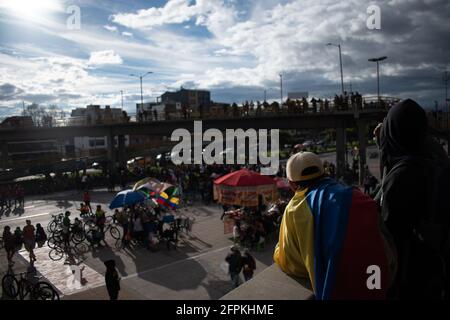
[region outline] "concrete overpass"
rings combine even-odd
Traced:
[[[358,131],[360,155],[360,168],[364,168],[366,163],[366,141],[365,134],[369,123],[381,121],[386,114],[386,110],[374,109],[366,109],[366,110],[311,113],[279,114],[250,117],[211,119],[203,119],[203,131],[213,127],[220,130],[231,129],[287,129],[321,129],[332,128],[336,129],[337,167],[337,176],[343,176],[345,166],[345,129],[357,127]],[[50,139],[60,139],[87,136],[91,137],[100,136],[106,136],[108,141],[108,158],[111,162],[111,170],[115,170],[117,160],[121,164],[125,162],[124,151],[124,135],[157,135],[170,136],[175,129],[183,128],[193,132],[194,128],[194,120],[200,119],[184,119],[182,120],[171,120],[143,123],[132,123],[109,125],[81,126],[73,126],[50,128],[6,129],[0,129],[0,142],[2,153],[2,164],[6,163],[8,154],[7,143],[11,142]],[[118,153],[120,159],[115,159],[116,155],[115,148],[112,142],[116,135],[118,139]],[[365,173],[361,169],[361,180]]]

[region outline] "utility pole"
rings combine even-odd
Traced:
[[[123,90],[121,90],[121,108],[123,112]]]
[[[444,74],[445,92],[445,97],[446,115],[446,130],[450,129],[449,128],[449,110],[448,101],[449,103],[448,94],[448,71],[445,71]]]
[[[343,70],[342,57],[341,46],[340,44],[328,43],[326,44],[329,46],[333,46],[338,47],[339,51],[340,70],[341,80],[341,89],[342,95],[344,98],[344,87],[343,74]]]
[[[280,109],[283,103],[283,88],[282,79],[282,75],[281,73],[279,74],[280,80]]]
[[[264,102],[266,102],[266,88],[264,91]]]
[[[150,71],[140,76],[139,75],[131,74],[129,75],[133,77],[138,77],[140,80],[141,99],[141,108],[143,108],[143,92],[142,79],[149,74],[150,74],[154,73]]]
[[[379,66],[379,62],[384,60],[388,58],[386,56],[382,56],[384,57],[374,58],[368,59],[369,62],[376,62],[377,66],[377,90],[378,104],[378,108],[380,108],[381,104],[380,91]]]

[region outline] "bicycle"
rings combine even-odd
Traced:
[[[61,226],[64,215],[61,213],[57,215],[52,215],[52,219],[47,226],[47,228],[48,232],[52,233],[59,229]]]
[[[30,300],[59,300],[60,298],[58,293],[56,289],[49,283],[45,281],[39,281],[43,277],[33,275],[32,276],[33,272],[25,272],[19,274],[20,278],[16,277],[11,268],[9,268],[7,273],[2,279],[2,289],[4,294],[8,297],[15,300],[18,296],[20,300],[25,300],[28,296]],[[29,275],[38,281],[36,282],[32,281],[26,277]]]
[[[104,228],[103,231],[105,235],[108,231],[109,232],[112,238],[116,240],[120,240],[121,238],[121,233],[119,229],[114,222],[114,220],[113,216],[109,216],[105,218]],[[86,220],[83,227],[84,229],[85,234],[89,233],[93,229],[94,229],[97,224],[96,223],[96,219],[95,217],[91,217],[87,219]]]

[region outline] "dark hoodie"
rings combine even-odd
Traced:
[[[105,265],[107,269],[106,271],[105,278],[106,286],[111,299],[112,300],[116,300],[117,298],[118,293],[120,289],[120,282],[118,274],[115,268],[115,261],[113,260],[109,260],[104,262]]]
[[[392,235],[398,252],[398,271],[393,291],[396,298],[420,298],[421,286],[420,282],[427,277],[425,265],[429,262],[422,257],[412,257],[413,231],[427,212],[427,204],[426,199],[428,179],[425,159],[440,153],[439,149],[428,134],[427,118],[424,110],[413,100],[407,99],[392,107],[383,123],[380,139],[381,160],[386,174],[383,179],[381,207],[382,215],[385,220],[386,226]]]

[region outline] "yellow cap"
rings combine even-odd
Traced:
[[[305,181],[320,177],[324,174],[323,164],[319,157],[315,154],[311,152],[299,152],[290,157],[288,161],[287,160],[286,172],[288,180],[294,182]]]

